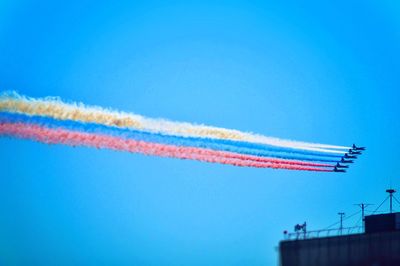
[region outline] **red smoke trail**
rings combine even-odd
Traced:
[[[270,168],[296,170],[330,172],[333,170],[321,169],[314,166],[326,166],[328,165],[306,163],[297,161],[263,158],[226,152],[212,150],[200,148],[184,147],[139,141],[128,139],[123,139],[111,136],[85,133],[59,129],[51,129],[35,125],[31,125],[22,123],[2,123],[0,126],[0,134],[13,136],[30,139],[50,144],[62,144],[76,146],[80,145],[99,148],[107,148],[111,149],[164,157],[171,157],[183,159],[188,159],[239,166],[255,167],[260,168]],[[311,165],[315,167],[308,167]]]

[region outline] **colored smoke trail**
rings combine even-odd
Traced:
[[[199,125],[169,121],[161,119],[153,119],[129,113],[112,111],[98,107],[88,107],[82,104],[71,103],[65,103],[58,99],[51,98],[39,99],[28,98],[14,93],[5,93],[0,98],[0,110],[25,114],[34,115],[46,116],[62,120],[74,120],[83,122],[96,123],[110,126],[123,127],[170,135],[175,135],[191,137],[196,137],[220,139],[242,141],[269,145],[277,147],[284,147],[292,149],[301,149],[301,150],[335,154],[345,154],[344,149],[349,149],[349,147],[310,143],[285,140],[249,133],[221,128]]]
[[[41,142],[51,144],[62,144],[76,146],[84,146],[100,148],[105,148],[122,151],[165,157],[171,157],[183,159],[187,159],[240,166],[263,168],[269,168],[295,170],[327,172],[332,172],[332,170],[314,167],[287,164],[287,162],[277,159],[271,159],[269,162],[267,158],[262,159],[265,161],[257,161],[251,160],[249,156],[225,152],[189,147],[180,147],[169,145],[150,143],[127,139],[123,139],[111,136],[78,132],[61,129],[51,129],[35,125],[31,125],[22,123],[0,123],[0,134],[3,135],[16,137],[35,140]]]
[[[78,131],[97,134],[109,135],[121,138],[138,140],[148,142],[152,142],[177,146],[186,146],[224,151],[264,157],[273,157],[283,159],[298,160],[320,162],[338,162],[340,158],[323,158],[324,154],[318,154],[319,156],[305,156],[303,155],[311,152],[300,151],[302,156],[296,155],[292,155],[296,150],[291,151],[281,150],[274,147],[272,151],[270,146],[251,143],[245,143],[237,141],[204,138],[200,138],[164,135],[163,134],[140,131],[131,129],[106,126],[92,123],[84,123],[67,120],[56,120],[48,117],[32,116],[2,112],[0,112],[0,122],[19,123],[24,123],[33,124],[49,128],[60,128],[73,131]],[[325,164],[316,165],[314,162],[313,166],[332,166]],[[334,156],[329,154],[324,156]]]

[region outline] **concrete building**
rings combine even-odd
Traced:
[[[293,240],[289,239],[280,242],[279,248],[280,254],[280,262],[281,266],[311,266],[315,265],[322,266],[338,266],[342,265],[361,266],[400,266],[400,213],[390,213],[386,214],[365,216],[365,232],[345,234],[340,231],[340,235],[327,237],[307,237],[307,234],[300,233]]]

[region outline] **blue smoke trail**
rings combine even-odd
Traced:
[[[237,141],[218,139],[190,137],[175,136],[136,130],[103,125],[95,123],[86,123],[70,120],[57,120],[52,118],[40,116],[33,116],[4,112],[0,112],[0,122],[23,123],[29,123],[41,125],[50,128],[62,128],[75,131],[79,131],[98,134],[104,134],[119,137],[126,139],[131,139],[164,144],[170,144],[180,146],[187,146],[212,149],[265,157],[272,157],[276,158],[287,159],[334,163],[339,161],[341,156],[310,151],[310,152],[287,148],[278,148],[274,146]]]

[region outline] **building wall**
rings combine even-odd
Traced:
[[[282,266],[310,266],[314,265],[323,266],[357,265],[368,266],[389,266],[400,265],[400,230],[393,232],[385,232],[369,234],[361,234],[300,240],[294,240],[282,241],[280,244],[280,261]]]

